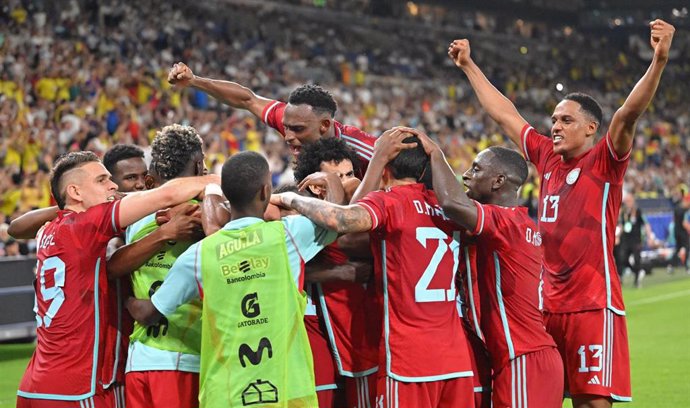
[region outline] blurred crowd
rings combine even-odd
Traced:
[[[230,155],[241,150],[261,151],[268,157],[276,184],[292,179],[290,156],[281,137],[246,112],[233,110],[197,90],[176,90],[165,81],[169,67],[178,60],[187,63],[197,75],[236,81],[267,97],[284,100],[292,89],[304,82],[317,82],[331,91],[340,105],[335,119],[377,135],[391,126],[404,125],[421,128],[441,143],[452,165],[460,175],[477,152],[490,145],[509,143],[500,130],[481,110],[465,78],[445,55],[449,41],[462,36],[471,39],[473,57],[495,85],[513,100],[525,118],[544,134],[549,132],[551,110],[566,92],[577,90],[591,93],[602,105],[609,119],[648,66],[648,29],[612,36],[581,32],[566,26],[548,26],[517,20],[508,25],[498,24],[491,15],[475,12],[449,14],[442,18],[373,18],[354,11],[319,9],[317,14],[291,2],[229,2],[222,7],[214,0],[193,2],[146,0],[135,2],[80,0],[32,1],[9,0],[0,8],[0,210],[5,222],[31,209],[50,205],[49,172],[56,157],[67,151],[86,149],[102,154],[115,143],[135,143],[147,148],[158,128],[176,122],[196,127],[205,142],[207,166],[213,171]],[[690,83],[690,37],[687,31],[677,30],[673,55],[653,103],[640,121],[625,188],[639,197],[668,197],[681,185],[690,184],[690,95],[684,84]],[[538,189],[534,175],[522,191],[528,205],[536,209]],[[0,253],[15,251],[12,243],[6,243],[0,218]]]

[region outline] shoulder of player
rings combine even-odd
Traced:
[[[278,100],[272,100],[268,102],[268,103],[264,108],[263,112],[262,113],[262,118],[265,122],[270,114],[276,109],[284,108],[286,105],[286,103]]]
[[[337,121],[334,121],[334,126],[337,132],[337,136],[344,140],[349,144],[361,145],[363,148],[367,148],[373,152],[373,147],[376,141],[376,137],[354,126],[349,125],[345,125]]]

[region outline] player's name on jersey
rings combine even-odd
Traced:
[[[39,238],[39,249],[44,249],[55,245],[54,238],[54,234],[48,234],[50,235],[43,236]]]
[[[445,215],[441,207],[437,205],[432,205],[424,201],[417,200],[413,200],[413,204],[417,212],[421,214],[432,216],[442,217],[443,220],[450,220]]]
[[[238,237],[230,239],[222,243],[217,246],[217,258],[220,260],[237,252],[260,244],[263,242],[262,230],[253,230],[251,231],[242,231]]]

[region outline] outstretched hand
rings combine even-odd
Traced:
[[[469,40],[465,39],[455,39],[449,46],[448,50],[448,54],[451,59],[457,67],[462,68],[468,65],[471,61],[470,54],[471,52]]]
[[[650,43],[655,52],[655,57],[664,61],[668,60],[669,52],[675,30],[675,29],[671,24],[659,19],[657,19],[649,23],[651,31],[650,39]]]
[[[177,85],[181,87],[187,87],[190,83],[194,76],[192,70],[185,64],[181,62],[177,62],[170,70],[168,76],[168,81],[170,84]]]

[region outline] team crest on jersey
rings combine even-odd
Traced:
[[[581,169],[579,168],[575,168],[569,172],[566,178],[566,182],[570,185],[574,184],[577,180],[580,174]]]

